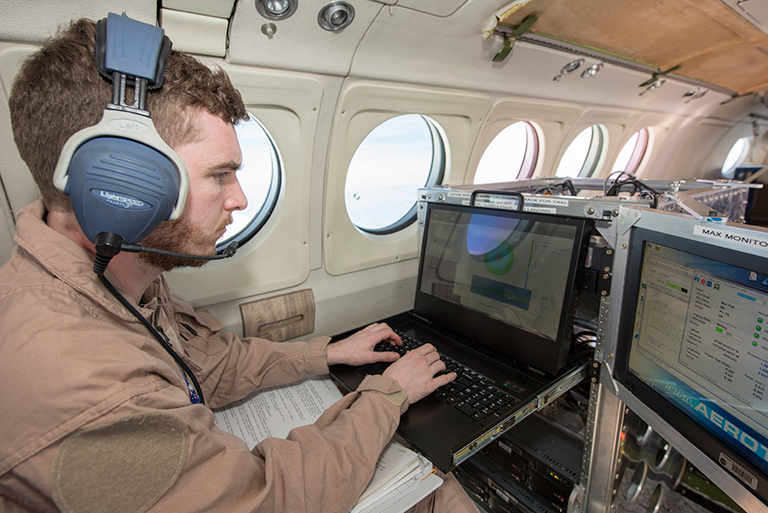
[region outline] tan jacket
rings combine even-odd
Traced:
[[[327,336],[300,343],[274,343],[259,339],[240,339],[232,333],[220,333],[222,325],[206,311],[195,312],[184,300],[170,294],[165,278],[158,279],[146,293],[138,311],[182,346],[182,357],[197,375],[205,394],[206,405],[192,405],[180,369],[148,331],[103,287],[92,270],[92,255],[43,223],[44,209],[39,201],[23,209],[18,216],[16,243],[11,260],[0,269],[0,511],[107,511],[111,513],[144,511],[347,512],[370,479],[378,455],[397,427],[402,408],[388,398],[402,390],[394,380],[370,375],[355,393],[349,394],[312,425],[294,430],[286,439],[266,439],[249,452],[243,441],[215,427],[211,407],[222,406],[260,388],[290,382],[309,374],[327,373],[326,354]],[[127,297],[109,270],[105,276]]]

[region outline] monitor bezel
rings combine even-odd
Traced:
[[[434,321],[446,328],[481,345],[513,365],[527,365],[548,374],[557,374],[567,363],[571,345],[571,337],[581,279],[583,272],[590,232],[587,219],[568,216],[561,216],[501,209],[429,203],[420,251],[420,270],[417,281],[414,310],[416,314]],[[575,231],[566,288],[556,337],[552,339],[541,334],[475,313],[445,300],[422,292],[421,287],[422,274],[421,269],[425,262],[426,240],[430,231],[430,220],[435,209],[447,210],[548,223],[574,227]],[[510,339],[516,343],[509,344]]]
[[[731,265],[736,257],[737,267],[749,269],[768,275],[768,261],[765,257],[737,249],[704,242],[700,239],[692,239],[670,232],[636,226],[632,228],[629,238],[619,319],[613,377],[647,408],[656,414],[682,437],[686,439],[716,467],[720,468],[749,493],[755,496],[764,504],[768,504],[768,474],[753,465],[716,436],[640,379],[629,370],[629,359],[642,272],[642,264],[648,242]],[[721,452],[757,477],[757,490],[751,489],[744,481],[719,462]]]

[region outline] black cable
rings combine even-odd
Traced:
[[[580,331],[577,333],[573,333],[572,338],[572,344],[577,345],[587,343],[596,339],[597,335],[596,331],[586,329]]]
[[[129,301],[119,293],[104,275],[106,269],[112,258],[128,245],[132,248],[127,251],[139,251],[150,249],[132,245],[122,244],[123,237],[110,232],[102,232],[97,235],[95,243],[96,255],[93,269],[99,279],[113,296],[141,322],[181,368],[191,380],[198,396],[200,404],[204,404],[204,396],[200,385],[192,371],[173,349],[168,342],[136,309]],[[236,241],[226,248],[224,255],[219,255],[218,258],[225,258],[233,255],[237,247]],[[156,249],[155,252],[170,253],[173,257],[177,254]],[[178,255],[186,257],[194,255]],[[203,257],[209,259],[213,257]]]
[[[658,198],[660,193],[641,181],[634,174],[623,171],[617,171],[608,175],[605,180],[603,186],[603,190],[604,196],[618,196],[627,185],[632,187],[628,194],[633,195],[639,193],[641,198],[646,199],[650,198],[652,203],[651,207],[656,208],[658,204]],[[614,181],[610,188],[608,188],[608,183],[612,176],[619,175]],[[627,178],[623,179],[620,177],[625,174]]]
[[[630,173],[626,173],[625,171],[614,171],[608,175],[604,181],[603,188],[603,192],[604,196],[611,196],[616,194],[611,194],[607,188],[608,181],[612,178],[611,177],[617,174],[620,176],[623,174],[625,174],[632,179],[635,176]],[[618,181],[618,177],[614,182],[614,186],[617,181]]]
[[[136,309],[129,301],[119,293],[104,275],[103,273],[98,273],[99,279],[115,298],[124,306],[151,332],[154,337],[171,356],[191,380],[200,400],[200,404],[205,404],[202,389],[194,374],[188,366],[173,349],[165,339]]]

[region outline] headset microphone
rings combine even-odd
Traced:
[[[213,255],[200,255],[184,254],[137,245],[129,244],[121,244],[121,251],[134,252],[148,252],[168,256],[179,258],[197,260],[217,260],[232,257],[236,252],[239,244],[237,241],[233,241],[227,246],[221,254]]]
[[[133,244],[124,243],[120,235],[110,232],[101,232],[96,238],[95,246],[96,252],[96,258],[94,264],[94,271],[98,274],[103,274],[112,258],[122,251],[137,253],[146,252],[179,258],[193,260],[216,260],[229,258],[235,255],[239,245],[238,241],[233,241],[226,247],[222,253],[214,255],[202,255],[184,254]]]

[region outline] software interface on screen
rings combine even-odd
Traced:
[[[420,291],[516,326],[539,333],[551,339],[556,338],[566,294],[577,228],[555,222],[546,222],[447,210],[432,210],[425,240],[424,260],[422,264]]]
[[[725,264],[653,243],[645,242],[641,276],[629,363],[629,370],[742,456],[764,472],[768,471],[768,403],[766,393],[768,372],[768,276],[747,269]],[[742,473],[742,480],[754,488],[757,480],[725,454],[720,454],[720,463],[737,474]]]

